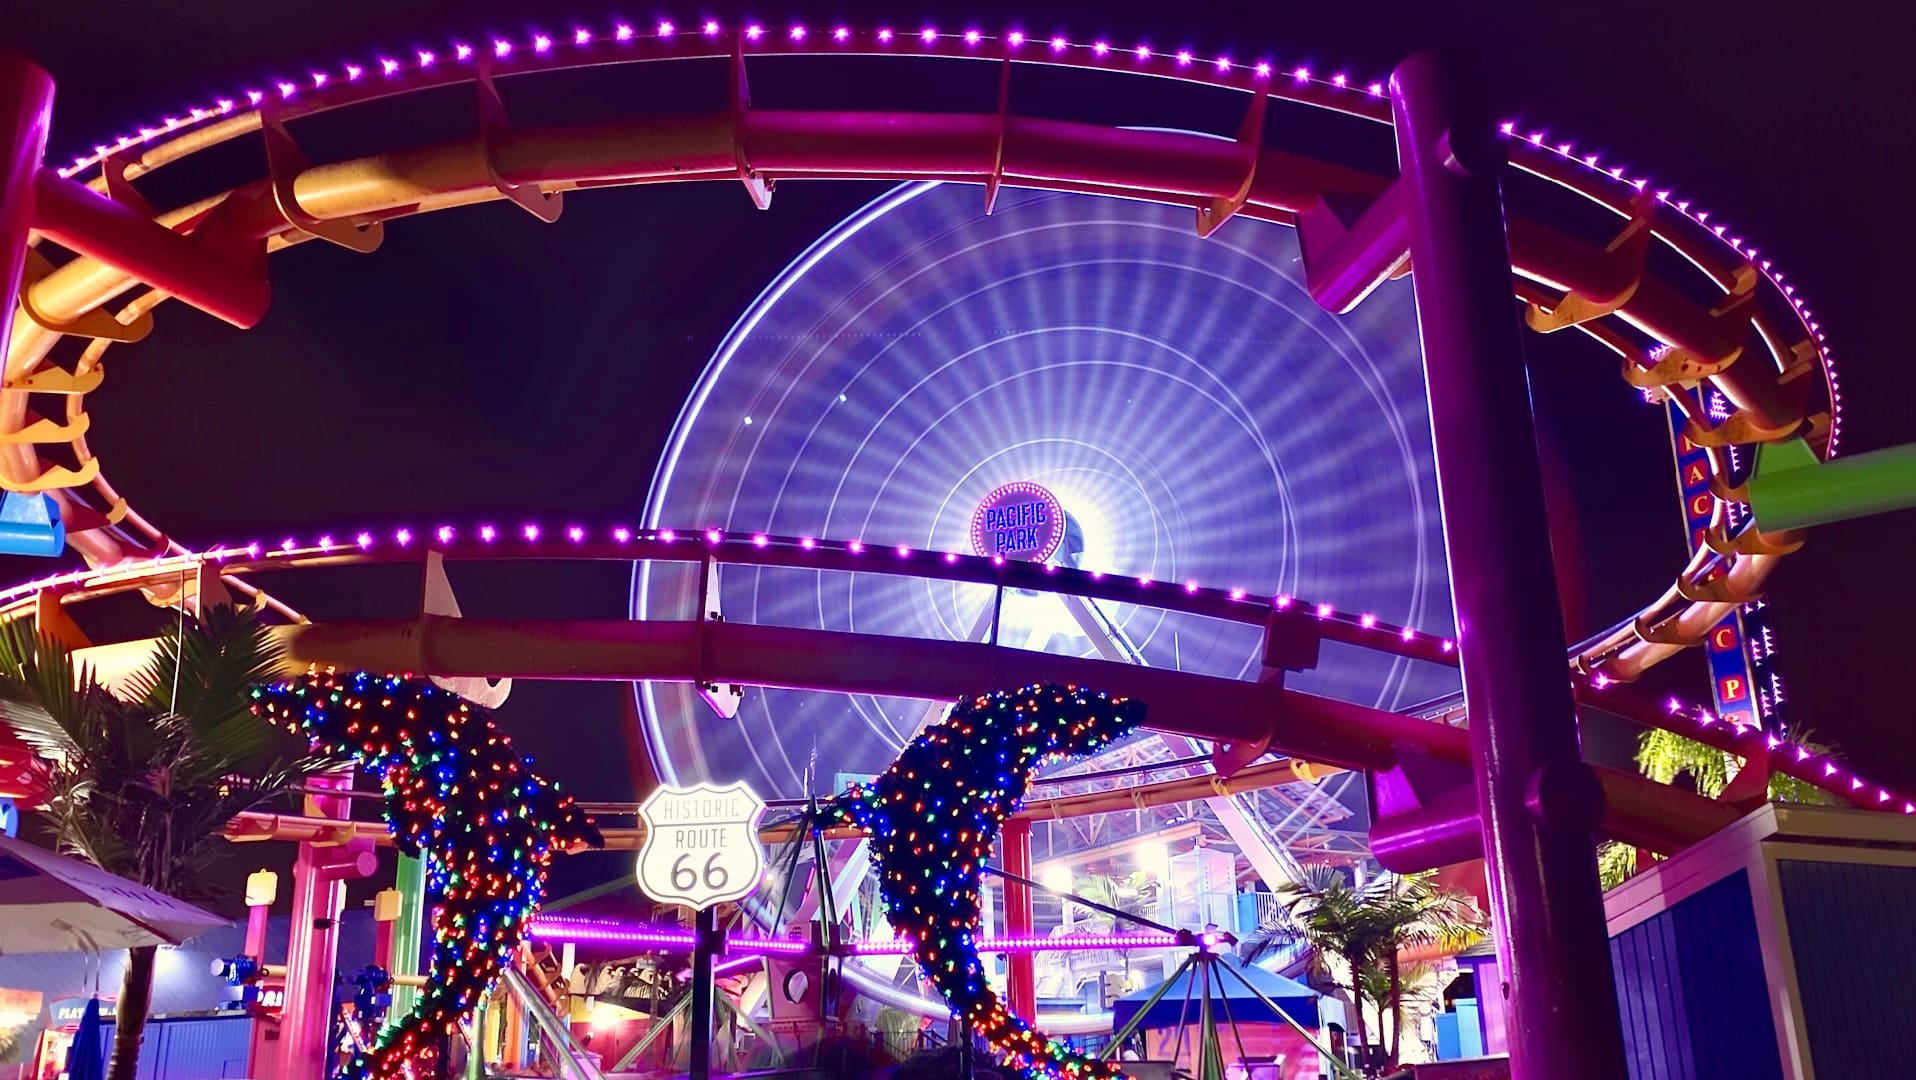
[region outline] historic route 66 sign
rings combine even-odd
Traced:
[[[757,888],[765,868],[757,827],[766,805],[743,782],[720,787],[703,783],[690,787],[665,786],[654,791],[638,808],[647,832],[638,855],[637,876],[642,891],[655,900],[704,909],[716,904],[743,899]]]

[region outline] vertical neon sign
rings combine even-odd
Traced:
[[[1750,630],[1745,619],[1746,607],[1737,608],[1711,628],[1704,642],[1711,678],[1712,697],[1717,715],[1740,725],[1766,726],[1772,711],[1758,703],[1773,696],[1768,685],[1760,689],[1752,663]],[[1665,405],[1670,428],[1685,522],[1686,540],[1693,555],[1705,547],[1707,530],[1715,513],[1717,500],[1709,488],[1713,471],[1708,450],[1690,441],[1684,433],[1685,415],[1672,400]],[[1734,468],[1735,462],[1726,448],[1726,461]]]

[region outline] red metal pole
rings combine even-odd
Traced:
[[[1504,995],[1511,1007],[1510,1052],[1514,1080],[1610,1080],[1627,1075],[1592,838],[1604,807],[1601,787],[1581,757],[1572,691],[1564,672],[1565,646],[1525,362],[1510,293],[1511,266],[1499,182],[1503,162],[1475,62],[1447,53],[1424,53],[1409,58],[1392,73],[1391,92],[1421,336],[1451,587],[1458,622],[1460,657]]]
[[[1035,957],[1029,952],[1014,952],[1008,956],[1007,1003],[1011,1012],[1029,1021],[1036,1020]],[[1031,821],[1022,819],[1012,819],[1005,822],[1001,831],[1002,863],[1004,870],[1029,880],[1033,872],[1031,845]],[[1032,890],[1022,882],[1004,877],[1006,935],[1014,937],[1030,937],[1035,927]]]
[[[133,209],[46,169],[36,178],[34,227],[62,246],[97,259],[236,326],[247,329],[257,324],[268,308],[271,292],[264,261],[264,245],[257,241],[245,242],[259,249],[251,267],[215,253]]]
[[[0,355],[4,355],[25,266],[27,237],[34,215],[34,179],[42,165],[50,120],[54,86],[49,74],[31,61],[16,54],[0,52],[0,156],[0,221]]]

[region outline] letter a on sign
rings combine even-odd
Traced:
[[[766,804],[742,782],[721,787],[703,783],[689,787],[665,786],[656,789],[638,808],[647,831],[637,858],[637,877],[641,890],[656,901],[701,909],[745,898],[755,891],[766,869],[757,829]]]

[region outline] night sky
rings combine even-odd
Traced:
[[[763,214],[732,183],[571,193],[555,226],[501,204],[398,221],[373,257],[312,243],[274,259],[274,307],[260,328],[244,333],[172,304],[146,344],[114,350],[94,410],[93,445],[120,491],[189,545],[304,535],[341,527],[527,518],[594,523],[636,518],[658,453],[688,389],[734,318],[807,242],[882,189],[869,184],[787,184]],[[1501,112],[1536,122],[1699,198],[1785,266],[1828,329],[1848,393],[1842,447],[1852,453],[1916,439],[1916,379],[1901,331],[1910,309],[1902,274],[1916,236],[1903,202],[1916,177],[1902,104],[1908,80],[1898,41],[1860,9],[1728,5],[1613,0],[1580,22],[1574,5],[1497,2],[1221,6],[1078,4],[1079,14],[1037,17],[1038,6],[783,6],[744,13],[760,18],[1007,27],[1278,59],[1377,78],[1415,46],[1461,40],[1484,53]],[[459,33],[569,31],[574,19],[691,20],[709,10],[404,0],[310,2],[15,0],[0,33],[52,70],[58,84],[53,157],[58,161],[185,101],[202,101],[261,78]],[[1902,684],[1908,661],[1902,628],[1916,593],[1902,557],[1916,514],[1820,528],[1772,580],[1792,720],[1842,747],[1866,775],[1916,788],[1916,737]],[[1547,441],[1576,500],[1563,519],[1574,633],[1606,626],[1661,589],[1682,562],[1681,529],[1662,416],[1619,380],[1611,355],[1568,333],[1546,341],[1527,334]],[[591,799],[632,797],[622,720],[628,689],[612,683],[521,686],[502,717],[547,771]],[[462,569],[454,579],[469,614],[623,616],[629,577],[623,566]],[[316,614],[412,615],[417,577],[393,569],[268,583]],[[1116,123],[1176,122],[1146,99],[1103,103]],[[1701,699],[1701,664],[1689,656],[1658,681]],[[8,559],[6,581],[45,570]],[[755,87],[763,106],[778,105],[776,80]]]

